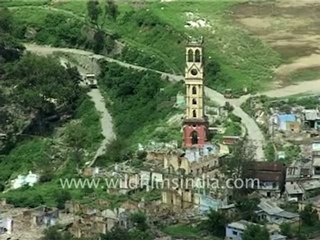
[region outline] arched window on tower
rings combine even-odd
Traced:
[[[190,48],[188,51],[188,62],[193,62],[194,61],[193,56],[194,53],[193,52]]]
[[[197,90],[195,86],[193,86],[192,89],[192,94],[197,94]]]
[[[191,134],[191,139],[192,145],[198,144],[198,133],[195,131],[194,130]]]
[[[200,50],[198,48],[195,52],[195,62],[200,62],[201,60]]]
[[[196,118],[197,117],[196,110],[193,110],[193,117]]]
[[[197,104],[197,100],[195,99],[196,98],[192,99],[192,104],[195,105]]]

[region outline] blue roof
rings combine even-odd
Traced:
[[[296,116],[293,114],[279,114],[278,117],[280,122],[287,122],[296,121]]]

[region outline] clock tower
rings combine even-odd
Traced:
[[[199,39],[193,39],[189,41],[186,47],[186,62],[185,75],[186,97],[186,108],[183,131],[184,133],[184,147],[190,148],[191,147],[203,147],[207,140],[208,132],[208,121],[205,115],[204,110],[204,87],[203,82],[204,78],[203,63],[203,38]]]

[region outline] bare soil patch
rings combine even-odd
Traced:
[[[281,56],[283,60],[283,64],[279,68],[275,70],[276,76],[275,82],[280,83],[283,85],[288,85],[288,79],[291,74],[301,70],[320,67],[320,20],[319,16],[320,10],[320,0],[301,0],[297,1],[289,0],[284,0],[270,1],[266,0],[261,2],[253,1],[240,4],[234,7],[233,12],[234,20],[249,31],[257,36],[265,42],[271,45]],[[320,78],[320,76],[313,75],[316,77]]]

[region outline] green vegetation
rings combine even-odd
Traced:
[[[304,208],[300,213],[300,217],[304,225],[312,226],[316,225],[319,221],[319,217],[316,208],[315,210],[311,204],[307,205]]]
[[[51,1],[49,0],[27,0],[29,1],[23,0],[1,0],[0,2],[0,6],[7,7],[13,7],[30,6],[41,6],[46,5]]]
[[[254,212],[258,210],[258,205],[260,202],[259,198],[253,198],[244,196],[241,196],[241,197],[237,199],[236,204],[237,209],[240,216],[239,215],[239,219],[243,219],[252,222],[256,222],[258,218],[257,219],[257,214]]]
[[[139,135],[140,139],[146,142],[153,137],[152,132],[147,130],[153,128],[158,121],[165,122],[163,120],[168,119],[173,112],[174,98],[182,86],[180,83],[170,83],[160,79],[160,75],[152,72],[143,72],[122,67],[116,64],[109,63],[106,65],[102,64],[102,72],[100,81],[100,85],[110,98],[112,102],[109,107],[112,113],[117,135],[123,140],[124,138],[128,142],[129,146],[139,144],[134,137]],[[159,136],[165,140],[170,138],[165,136]],[[163,133],[168,136],[170,133]],[[158,134],[156,130],[154,134]],[[140,135],[144,132],[143,136]]]
[[[227,11],[241,1],[197,1],[189,3],[178,1],[169,3],[147,2],[142,6],[136,7],[137,3],[106,1],[101,2],[91,0],[89,3],[82,1],[74,1],[52,2],[44,6],[35,6],[11,9],[16,27],[16,35],[31,40],[33,39],[40,43],[52,44],[58,46],[75,46],[93,49],[97,52],[104,52],[111,53],[116,47],[113,40],[117,39],[127,44],[123,52],[114,56],[128,62],[168,72],[174,72],[182,74],[185,62],[185,42],[188,35],[198,36],[202,34],[205,38],[205,56],[207,84],[212,87],[222,91],[226,88],[232,88],[234,92],[242,92],[244,87],[251,91],[267,87],[273,76],[273,68],[280,64],[280,56],[269,47],[234,23]],[[210,27],[206,28],[185,28],[187,21],[199,19],[203,18],[207,20]],[[106,42],[107,49],[95,45]],[[8,6],[8,1],[2,4]],[[92,24],[86,20],[91,20]],[[44,0],[41,5],[45,4]]]
[[[74,177],[77,173],[75,168],[81,166],[92,157],[101,140],[99,115],[95,110],[93,103],[85,95],[85,90],[79,87],[80,75],[76,69],[68,66],[66,68],[60,65],[58,59],[51,57],[42,57],[31,54],[23,54],[24,48],[20,45],[19,41],[12,36],[13,24],[10,18],[0,18],[0,84],[1,88],[0,95],[1,102],[0,107],[1,118],[0,125],[0,131],[8,136],[0,141],[0,169],[0,175],[1,191],[10,187],[10,181],[20,174],[26,174],[31,170],[40,175],[40,183],[32,187],[26,186],[16,190],[7,191],[0,196],[6,198],[8,202],[20,207],[35,207],[43,204],[64,208],[64,202],[70,199],[80,199],[84,197],[84,193],[76,189],[62,192],[59,180],[60,176]],[[80,145],[83,155],[75,159],[75,153]],[[8,14],[7,9],[0,9],[1,13]]]
[[[0,182],[17,177],[18,174],[27,174],[30,169],[42,176],[40,179],[41,184],[38,184],[33,187],[24,187],[20,189],[10,191],[1,195],[0,197],[5,197],[9,203],[23,207],[28,206],[32,207],[44,204],[51,206],[56,206],[61,207],[66,199],[70,198],[75,199],[82,199],[86,194],[84,190],[74,189],[66,190],[65,194],[61,189],[59,179],[62,175],[64,178],[77,176],[76,169],[92,157],[102,138],[100,132],[99,116],[94,107],[93,103],[86,97],[75,111],[74,118],[78,124],[80,124],[82,129],[81,132],[86,134],[81,139],[85,139],[82,143],[82,149],[87,155],[82,155],[76,160],[73,148],[68,148],[68,145],[72,145],[72,141],[62,140],[66,137],[60,133],[63,132],[67,133],[74,130],[74,123],[70,122],[58,129],[52,136],[42,137],[35,137],[20,143],[7,155],[2,156],[0,160]]]
[[[59,226],[48,227],[44,232],[44,237],[40,239],[43,240],[74,240],[73,236],[68,232],[62,232],[60,228],[59,230]]]
[[[225,226],[228,224],[229,220],[223,212],[213,210],[212,208],[208,214],[208,219],[203,222],[202,223],[202,228],[210,233],[215,236],[223,238],[225,235]]]
[[[265,156],[268,161],[274,161],[276,158],[276,154],[274,144],[272,142],[268,142],[265,147],[264,150]]]
[[[130,231],[116,227],[110,232],[106,234],[101,236],[101,240],[124,240],[122,239],[131,240],[150,240],[155,238],[152,235],[151,231],[149,231],[149,227],[146,222],[146,217],[144,213],[140,212],[137,212],[130,215],[130,219],[133,223],[133,227]]]
[[[312,68],[308,68],[302,69],[293,73],[289,76],[290,81],[295,82],[304,81],[315,80],[320,78],[320,68],[318,67],[314,67]]]
[[[269,240],[270,238],[268,230],[267,231],[266,227],[257,225],[249,225],[244,232],[243,235],[242,239],[245,240]]]
[[[186,239],[199,237],[199,235],[201,232],[201,230],[199,228],[188,225],[176,224],[178,225],[173,225],[165,227],[163,230],[164,232],[172,237],[177,238],[186,238]]]
[[[219,90],[226,88],[232,88],[235,92],[240,91],[245,87],[250,90],[256,90],[268,86],[268,82],[273,78],[273,68],[280,64],[280,56],[268,46],[239,27],[234,24],[227,11],[240,1],[236,1],[232,2],[228,1],[201,1],[189,2],[178,1],[169,3],[148,2],[143,6],[135,7],[137,3],[117,2],[119,14],[116,19],[106,18],[101,14],[98,21],[102,28],[120,37],[121,40],[125,42],[130,49],[140,49],[147,56],[152,56],[159,61],[159,65],[153,67],[170,72],[172,68],[176,73],[182,73],[184,66],[184,51],[186,36],[191,35],[197,36],[202,35],[205,37],[205,50],[206,68],[208,85]],[[57,8],[71,11],[75,14],[82,16],[86,13],[86,4],[69,1],[55,4]],[[212,29],[204,28],[196,29],[184,27],[188,20],[193,20],[185,13],[192,13],[195,19],[200,18],[205,18],[210,24]],[[146,61],[140,61],[136,63],[146,66],[152,66]],[[101,8],[104,9],[102,4]]]
[[[226,128],[224,135],[229,136],[241,136],[242,132],[242,129],[239,123],[234,122],[230,121],[228,121],[224,123],[224,127]]]
[[[319,218],[317,212],[317,210],[313,208],[313,206],[309,204],[304,207],[304,208],[300,213],[300,219],[299,224],[284,224],[280,225],[281,233],[289,238],[306,239],[311,239],[319,235],[319,231],[320,223]]]

